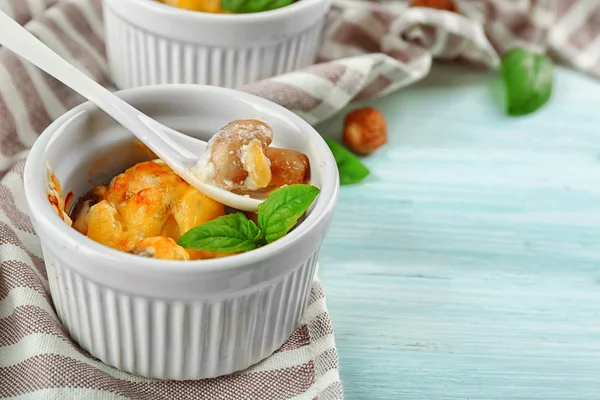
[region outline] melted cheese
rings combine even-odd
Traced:
[[[82,207],[75,217],[75,228],[95,241],[118,250],[155,258],[181,260],[214,258],[227,255],[202,251],[186,250],[176,244],[176,240],[184,233],[194,227],[225,214],[224,205],[206,197],[182,179],[160,160],[138,163],[113,179],[108,186],[100,186],[93,189],[97,203],[89,207]]]
[[[168,4],[168,5],[184,9],[195,11],[214,13],[227,13],[221,7],[221,0],[162,0],[161,2]]]

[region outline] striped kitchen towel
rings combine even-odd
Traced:
[[[104,365],[79,348],[65,333],[53,308],[39,244],[27,214],[22,182],[24,165],[29,149],[41,131],[62,113],[83,101],[81,97],[0,47],[0,398],[40,399],[339,399],[343,397],[332,325],[325,303],[325,295],[320,282],[315,282],[303,322],[276,354],[242,373],[209,380],[183,382],[161,381],[137,377]],[[283,105],[314,124],[336,113],[350,102],[385,95],[419,80],[427,74],[434,59],[454,61],[487,68],[497,68],[502,53],[515,46],[528,46],[546,51],[557,60],[596,76],[600,76],[600,0],[414,0],[417,4],[446,8],[452,11],[410,6],[407,1],[336,1],[329,15],[319,65],[256,83],[243,89]],[[58,53],[105,86],[112,87],[105,58],[101,0],[0,0],[0,7]]]

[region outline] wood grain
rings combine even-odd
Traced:
[[[498,80],[493,73],[438,66],[426,81],[377,101],[352,106],[375,105],[388,117],[390,140],[380,151],[364,160],[373,174],[363,185],[343,187],[333,225],[322,250],[320,275],[328,295],[328,306],[332,314],[341,361],[341,374],[347,399],[600,399],[600,82],[565,69],[559,69],[553,99],[542,111],[528,117],[512,118],[503,115]],[[324,135],[339,136],[343,114],[317,127]]]

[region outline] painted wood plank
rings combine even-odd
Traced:
[[[560,68],[552,101],[536,115],[515,119],[503,115],[498,96],[500,81],[491,73],[437,66],[428,80],[385,98],[366,103],[380,108],[388,117],[390,144],[365,160],[373,175],[364,185],[343,187],[334,222],[321,254],[321,277],[327,290],[341,361],[341,373],[347,399],[600,399],[600,81]],[[343,114],[317,127],[324,135],[339,136]]]

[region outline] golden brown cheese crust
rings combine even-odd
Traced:
[[[214,258],[226,255],[211,252],[186,250],[176,244],[176,240],[188,230],[225,214],[225,206],[203,195],[173,172],[166,164],[159,160],[138,163],[113,179],[108,186],[104,185],[97,186],[88,195],[81,199],[73,214],[75,222],[73,227],[93,240],[118,250],[155,258],[181,260]]]
[[[212,13],[229,13],[221,8],[221,0],[157,0],[160,2],[165,3],[171,6],[189,10],[196,11]]]

